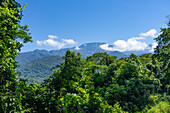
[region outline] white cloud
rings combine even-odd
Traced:
[[[75,50],[80,50],[80,48],[79,47],[75,47]]]
[[[41,46],[43,43],[43,41],[36,41],[37,45]]]
[[[153,38],[158,37],[156,35],[157,31],[154,29],[149,30],[148,32],[144,33],[140,33],[141,37],[142,36],[148,37],[146,36],[155,37]]]
[[[59,38],[58,37],[54,35],[48,35],[49,39],[40,41],[38,40],[36,41],[37,45],[42,46],[40,45],[45,45],[49,46],[56,47],[59,49],[60,49],[67,45],[73,45],[78,43],[76,42],[72,39],[62,39],[62,42],[55,41],[55,39]],[[77,47],[76,49],[78,49]]]
[[[36,41],[37,45],[41,46],[41,45],[45,44],[44,45],[54,46],[52,47],[57,47],[59,49],[63,48],[66,44],[65,43],[61,43],[57,41],[55,41],[52,39],[46,39],[48,40],[40,41]]]
[[[68,43],[66,44],[73,45],[78,43],[76,42],[72,39],[62,39],[62,41]]]
[[[152,48],[149,48],[148,44],[147,44],[144,42],[138,41],[140,40],[147,39],[145,38],[149,36],[151,37],[155,37],[153,38],[157,37],[156,35],[157,31],[154,29],[149,30],[148,32],[144,33],[140,33],[140,37],[133,37],[127,40],[128,41],[122,40],[118,40],[113,43],[114,45],[114,47],[109,47],[109,44],[106,44],[100,45],[100,48],[104,50],[113,51],[118,51],[122,52],[127,51],[143,51],[147,49],[152,49],[149,51],[154,51],[155,46],[156,48],[156,43],[154,43],[152,44]]]
[[[49,38],[53,39],[57,39],[58,37],[54,35],[48,35]]]
[[[99,47],[104,50],[110,51],[114,51],[116,50],[112,47],[109,47],[109,44],[102,44],[104,45],[100,45]]]
[[[142,39],[146,39],[146,37],[133,37],[130,39],[142,40]]]
[[[122,40],[118,40],[114,42],[114,47],[109,47],[109,44],[106,44],[100,45],[100,48],[104,50],[113,51],[118,51],[122,52],[127,51],[139,51],[143,50],[142,51],[146,49],[148,49],[148,44],[144,43],[146,42],[141,42],[137,40],[146,39],[143,37],[134,37],[132,38],[131,38],[126,41]]]
[[[156,43],[152,43],[152,46],[150,51],[148,52],[154,52],[154,49],[159,45]]]

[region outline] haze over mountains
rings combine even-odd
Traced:
[[[110,55],[113,56],[117,56],[117,58],[126,57],[130,55],[132,53],[136,53],[134,54],[140,55],[145,53],[149,53],[150,49],[148,49],[144,51],[127,51],[123,52],[115,51],[111,51],[103,50],[100,46],[107,43],[96,42],[92,42],[94,43],[86,43],[78,47],[67,48],[58,50],[53,50],[49,51],[45,50],[37,50],[21,53],[20,52],[20,56],[16,57],[16,61],[19,62],[20,67],[18,69],[17,67],[17,72],[21,73],[21,76],[24,77],[29,78],[27,79],[32,81],[30,82],[33,82],[32,78],[36,80],[35,82],[37,82],[37,80],[40,82],[51,75],[53,71],[50,69],[59,63],[63,62],[62,61],[62,57],[68,49],[71,51],[80,52],[82,56],[84,58],[91,55],[95,53],[102,52],[106,52]],[[114,47],[111,45],[109,45],[109,47]],[[150,47],[152,46],[150,45],[149,45]]]

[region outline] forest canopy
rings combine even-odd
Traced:
[[[16,56],[21,49],[22,45],[17,39],[21,39],[25,43],[32,42],[30,34],[27,25],[21,27],[20,22],[22,18],[22,8],[20,4],[14,0],[1,0],[0,5],[0,78],[0,112],[5,113],[15,112],[38,113],[92,113],[137,112],[159,113],[161,112],[166,113],[170,112],[170,99],[165,95],[170,95],[170,42],[170,25],[168,24],[167,28],[162,28],[159,36],[155,39],[158,44],[154,54],[145,54],[138,56],[133,53],[128,57],[117,59],[117,57],[104,53],[96,53],[86,58],[82,58],[81,54],[73,51],[67,50],[61,64],[56,65],[53,74],[43,82],[39,84],[33,83],[28,84],[27,80],[19,78],[17,73],[15,71],[18,65],[15,59]]]

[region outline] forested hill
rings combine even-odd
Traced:
[[[30,83],[36,82],[37,83],[43,82],[42,81],[47,78],[51,75],[53,71],[52,68],[55,67],[55,66],[63,61],[61,56],[49,56],[36,60],[34,60],[28,63],[22,64],[21,63],[20,67],[19,67],[15,70],[21,74],[21,78],[25,78],[29,80],[27,81]]]

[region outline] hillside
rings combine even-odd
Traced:
[[[28,63],[22,64],[21,63],[20,67],[15,70],[21,74],[21,77],[28,78],[29,82],[36,82],[38,83],[44,80],[44,79],[49,77],[53,72],[52,67],[53,67],[62,62],[62,58],[59,56],[49,56],[36,60],[34,60]]]
[[[16,61],[19,62],[19,66],[20,64],[24,64],[34,60],[40,59],[44,57],[52,55],[46,50],[33,50],[35,51],[31,51],[18,54],[21,55],[16,57]]]

